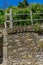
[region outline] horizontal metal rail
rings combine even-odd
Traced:
[[[10,22],[10,20],[7,20],[6,23]]]
[[[13,12],[13,15],[29,15],[30,13],[31,12],[27,13],[18,13],[14,14]],[[39,12],[41,13],[31,13],[34,14],[43,14],[43,13]],[[10,13],[5,13],[5,15],[10,15]]]
[[[23,14],[20,13],[18,14],[12,14],[15,15],[30,15],[30,13],[24,13],[26,14],[21,13]]]
[[[43,16],[43,13],[31,13],[34,14],[42,14]]]
[[[13,21],[17,22],[20,21],[18,22],[23,21],[30,21],[32,19],[28,19],[26,20],[15,20]]]
[[[21,13],[23,14],[20,13],[18,14],[12,14],[15,15],[30,15],[30,13],[23,13],[25,14]],[[31,13],[34,14],[39,14],[43,15],[43,13]]]
[[[8,13],[4,14],[7,16],[10,16],[10,14]]]
[[[12,14],[15,15],[30,15],[30,13],[21,13],[23,14],[20,13],[18,14]],[[34,14],[39,14],[43,15],[43,13],[31,13]],[[8,13],[4,14],[7,15],[11,15]]]
[[[35,20],[41,20],[39,21],[43,20],[43,19],[32,19]]]
[[[23,20],[14,20],[12,21],[19,22],[23,21],[23,22],[27,21],[31,21],[31,19],[27,19]],[[33,21],[39,21],[37,20],[42,21],[43,19],[33,19]],[[8,22],[10,22],[10,20],[5,21]]]
[[[32,19],[26,19],[24,20],[13,20],[16,21],[30,21]],[[33,22],[35,20],[39,20],[39,21],[43,20],[43,19],[33,19]]]

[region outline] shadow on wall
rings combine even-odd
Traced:
[[[3,37],[1,37],[0,40],[0,65],[3,61]]]

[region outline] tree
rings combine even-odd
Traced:
[[[22,1],[24,2],[27,7],[28,5],[28,4],[27,0]]]
[[[19,3],[18,7],[19,7],[23,8],[28,6],[27,0],[23,0],[25,1]]]

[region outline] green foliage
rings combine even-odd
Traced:
[[[41,6],[41,4],[30,4],[29,7],[31,8],[32,12],[36,13],[34,12],[40,12]]]
[[[5,19],[4,15],[2,16],[0,16],[0,25],[4,25]]]
[[[25,20],[25,19],[30,19],[30,8],[32,10],[32,12],[34,12],[34,13],[43,13],[43,5],[42,4],[30,4],[28,5],[27,0],[25,0],[23,2],[19,3],[19,5],[18,6],[11,6],[5,10],[5,12],[3,10],[0,10],[0,25],[3,25],[5,21],[5,15],[4,14],[5,14],[5,12],[9,13],[10,12],[10,8],[12,8],[12,12],[13,12],[13,14],[25,14],[25,13],[28,13],[29,15],[15,15],[13,16],[13,20]],[[31,25],[31,21],[24,21],[24,22],[21,21],[21,22],[16,23],[14,22],[14,25]],[[43,19],[43,14],[38,14],[36,15],[36,14],[33,14],[33,19]],[[42,21],[38,21],[36,20],[36,21],[33,21],[34,24],[35,24],[34,26],[35,26],[35,28],[38,31],[40,27],[39,27],[39,24],[36,25],[36,23],[42,23],[43,22],[43,20]],[[36,28],[36,26],[39,28]],[[21,6],[19,7],[19,6]],[[28,7],[27,7],[28,6]]]
[[[4,11],[2,10],[0,10],[0,25],[4,25],[4,20],[5,22],[4,18],[5,20],[4,16],[5,18],[4,13]]]
[[[14,24],[15,25],[27,25],[31,23],[30,21],[24,21],[23,23],[23,21],[16,23],[15,24],[15,20],[23,20],[30,19],[30,11],[29,8],[20,9],[20,8],[17,10],[15,10],[17,11],[12,13],[19,14],[23,14],[28,13],[29,15],[17,15],[13,16]]]
[[[26,19],[30,18],[30,15],[15,15],[14,17],[13,15],[13,19],[16,19],[14,20],[19,19]],[[29,13],[30,14],[30,10],[26,8],[22,10],[18,9],[15,13],[16,14],[22,14]]]
[[[4,11],[2,10],[0,10],[0,15],[4,15]]]

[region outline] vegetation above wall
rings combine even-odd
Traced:
[[[24,1],[22,3],[23,3],[23,7],[22,4],[19,3],[19,5],[18,6],[12,6],[6,9],[5,12],[8,12],[9,14],[10,8],[12,8],[12,12],[13,12],[13,14],[19,14],[20,13],[20,14],[25,14],[25,13],[28,13],[29,15],[15,15],[15,16],[13,16],[13,20],[24,20],[24,19],[30,19],[30,10],[32,10],[32,13],[43,13],[43,5],[42,4],[28,4],[28,3],[26,4]],[[4,15],[4,10],[0,10],[0,25],[3,25],[5,21],[5,15]],[[31,25],[31,21],[28,21],[27,22],[25,21],[23,22],[21,21],[21,22],[16,23],[14,22],[15,25]],[[33,19],[43,19],[43,14],[37,14],[37,15],[33,15]],[[42,23],[43,22],[43,20],[42,21],[37,21],[37,20],[36,21],[33,21],[34,25],[35,23]],[[25,6],[24,6],[24,3],[25,3]],[[26,6],[26,7],[25,7]]]

